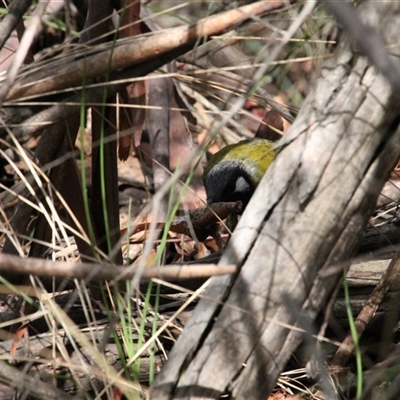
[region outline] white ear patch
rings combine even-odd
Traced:
[[[240,176],[236,181],[235,185],[235,189],[234,192],[237,193],[242,193],[246,192],[250,190],[250,186],[242,176]]]

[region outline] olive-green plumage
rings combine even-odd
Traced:
[[[226,146],[211,157],[203,173],[203,180],[206,191],[208,204],[219,202],[242,201],[245,207],[246,206],[265,172],[276,156],[276,150],[271,150],[276,143],[263,139],[254,139],[250,140],[244,140],[234,144]]]

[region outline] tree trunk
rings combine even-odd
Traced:
[[[320,273],[333,265],[344,266],[356,249],[358,241],[384,182],[398,159],[400,148],[399,110],[398,101],[389,84],[368,62],[366,57],[353,51],[347,38],[343,37],[338,46],[336,58],[326,63],[311,93],[305,102],[292,128],[283,140],[282,149],[254,195],[230,241],[219,264],[237,264],[241,271],[235,276],[213,278],[211,283],[153,385],[152,399],[215,399],[226,393],[229,398],[252,399],[265,399],[272,389],[279,374],[290,356],[304,336],[295,326],[302,328],[310,324],[327,301],[341,274],[335,276]],[[400,2],[368,2],[360,4],[359,11],[364,21],[381,31],[386,43],[397,43],[400,30]],[[398,57],[399,49],[394,47],[389,50]]]

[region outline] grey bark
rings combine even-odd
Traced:
[[[338,45],[336,58],[325,64],[314,88],[305,102],[292,128],[283,140],[282,149],[254,195],[230,241],[219,264],[236,263],[241,270],[234,278],[222,277],[214,278],[153,385],[152,399],[215,399],[225,394],[238,399],[265,399],[272,389],[280,372],[302,338],[302,333],[289,327],[307,325],[313,321],[328,299],[339,277],[321,274],[327,267],[340,264],[344,266],[354,251],[383,184],[397,160],[400,152],[400,137],[398,99],[386,79],[369,64],[367,58],[353,51],[348,40],[344,37]],[[400,2],[379,3],[370,1],[360,5],[359,10],[364,22],[381,31],[386,44],[397,42],[400,29]],[[394,63],[398,63],[399,49],[393,47],[391,57]]]

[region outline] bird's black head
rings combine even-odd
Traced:
[[[245,165],[240,161],[231,160],[229,161],[224,161],[217,164],[208,172],[204,179],[204,183],[207,196],[207,203],[210,204],[218,202],[231,202],[242,201],[244,206],[246,206],[255,190],[255,186],[246,170]]]

